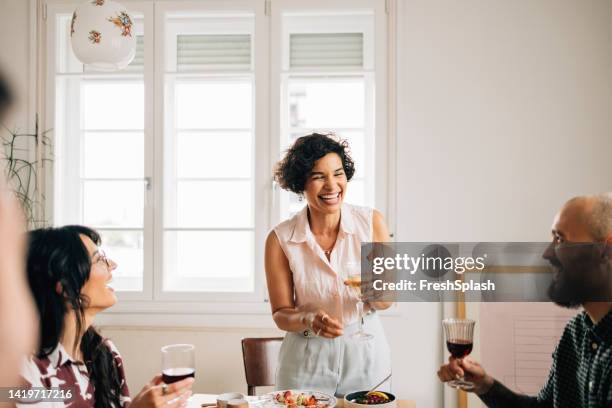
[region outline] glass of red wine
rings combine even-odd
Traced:
[[[168,345],[161,348],[162,360],[162,379],[165,384],[170,384],[179,381],[188,377],[195,377],[195,347],[190,344],[175,344],[171,345]]]
[[[470,319],[449,318],[442,321],[448,350],[453,357],[457,359],[462,359],[471,353],[473,346],[473,337],[475,321]],[[458,379],[446,382],[451,387],[466,390],[470,390],[474,388],[474,384],[462,377]]]

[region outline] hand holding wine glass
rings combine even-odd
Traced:
[[[161,351],[162,355],[162,379],[165,384],[171,384],[189,377],[195,377],[195,347],[190,344],[175,344],[162,347]]]
[[[181,408],[186,406],[189,399],[192,394],[191,388],[194,381],[194,377],[189,377],[177,382],[167,385],[163,383],[161,374],[155,376],[148,384],[144,386],[140,392],[132,398],[132,402],[129,405],[130,408]]]
[[[472,367],[470,362],[464,362],[463,359],[472,352],[473,344],[473,337],[475,321],[468,319],[449,318],[442,321],[446,339],[447,348],[451,355],[448,367],[444,371],[452,374],[451,378],[444,374],[444,378],[438,374],[442,380],[447,382],[450,387],[462,389],[468,391],[474,389],[475,383],[464,377],[468,367],[475,368],[473,375],[479,380],[480,374],[476,366]]]
[[[455,358],[451,355],[448,363],[441,366],[437,373],[439,379],[443,382],[448,382],[462,377],[466,380],[474,384],[472,389],[467,390],[479,395],[486,393],[490,389],[493,384],[494,380],[491,376],[487,374],[485,370],[479,363],[468,358],[459,359]]]

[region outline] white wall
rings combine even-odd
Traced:
[[[9,81],[16,97],[15,105],[10,115],[3,121],[10,129],[18,128],[29,131],[33,125],[34,120],[29,118],[28,102],[32,84],[29,77],[30,73],[30,0],[0,0],[0,70]]]
[[[610,183],[612,143],[612,24],[612,2],[605,0],[464,0],[399,0],[398,110],[397,239],[406,241],[531,240],[546,239],[554,211],[571,195],[612,189]],[[134,393],[159,369],[159,346],[175,342],[192,342],[198,345],[198,378],[194,389],[198,392],[245,391],[239,341],[241,337],[278,334],[266,317],[263,329],[201,327],[197,328],[168,328],[106,327],[103,332],[114,339],[125,358],[130,385]],[[434,375],[442,358],[441,311],[437,304],[403,304],[384,321],[394,355],[394,389],[400,397],[416,399],[419,407],[442,407],[442,389]],[[8,60],[22,98],[28,93],[27,8],[26,0],[0,0],[0,62]]]
[[[612,2],[605,0],[465,0],[404,0],[400,26],[402,40],[399,73],[400,114],[398,149],[399,171],[403,179],[398,182],[401,238],[413,240],[534,240],[546,238],[555,210],[571,195],[612,189],[610,156],[612,149]]]
[[[612,190],[612,29],[612,2],[605,0],[518,0],[404,0],[399,2],[398,131],[397,151],[398,163],[398,241],[476,241],[547,240],[554,213],[572,195]],[[441,348],[434,349],[441,336],[439,329],[440,309],[432,306],[428,313],[414,314],[412,334],[403,333],[406,362],[413,366],[409,386],[420,407],[441,407],[441,386],[435,383],[434,374],[442,355]],[[431,319],[436,321],[435,330],[427,331]]]
[[[107,327],[102,329],[104,335],[112,338],[124,357],[127,376],[131,392],[136,393],[160,370],[161,360],[160,348],[164,345],[178,343],[187,343],[196,345],[196,381],[193,388],[195,392],[206,393],[241,392],[246,394],[247,390],[244,374],[241,345],[240,340],[244,337],[271,337],[282,336],[281,332],[275,329],[217,328],[166,328],[152,327],[137,329],[126,327]]]

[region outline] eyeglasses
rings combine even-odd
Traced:
[[[98,258],[95,262],[92,258],[92,263],[98,263],[102,262],[109,268],[111,267],[111,263],[110,261],[103,250],[98,250],[96,256],[97,254]]]

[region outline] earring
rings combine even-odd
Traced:
[[[298,196],[298,201],[302,202],[304,199],[304,195],[303,193],[299,193]]]

